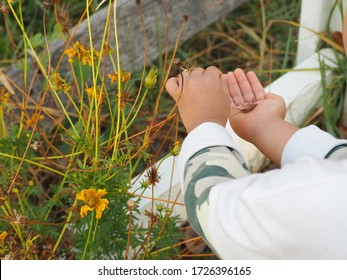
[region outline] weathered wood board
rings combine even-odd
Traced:
[[[148,43],[147,65],[159,56],[160,52],[159,46],[162,45],[162,51],[165,51],[166,41],[168,42],[168,49],[172,49],[175,44],[179,30],[184,20],[183,17],[188,16],[189,18],[182,33],[181,42],[191,37],[203,28],[214,22],[227,13],[236,8],[246,0],[185,0],[179,1],[167,0],[165,5],[165,0],[142,0],[140,5],[143,16]],[[119,0],[117,3],[117,22],[119,42],[121,68],[130,71],[135,71],[143,68],[145,49],[144,33],[141,24],[139,10],[135,0]],[[99,11],[91,16],[90,21],[94,48],[97,49],[100,47],[108,10],[106,3]],[[55,67],[61,56],[65,48],[63,42],[61,40],[53,42],[50,46],[51,58],[51,66]],[[74,36],[73,41],[79,41],[89,46],[88,24],[86,20],[80,24]],[[21,88],[23,88],[22,75],[22,70],[18,66],[14,66],[3,72]],[[42,92],[42,83],[45,79],[39,74],[35,79],[31,95],[35,100],[39,100]],[[72,80],[71,67],[65,57],[59,68],[59,72],[69,80]],[[110,25],[111,29],[110,45],[114,48],[115,42],[112,9]],[[111,62],[108,60],[107,67],[108,73],[113,72],[111,68]],[[29,84],[34,71],[28,72],[28,84]],[[168,32],[166,32],[166,14],[168,22]],[[34,58],[30,62],[35,70]],[[71,33],[74,33],[75,28],[72,28]],[[166,33],[168,33],[168,38],[166,39]]]

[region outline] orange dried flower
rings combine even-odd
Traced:
[[[122,92],[120,98],[121,99],[120,102],[120,107],[123,109],[131,102],[133,101],[132,97],[131,99],[132,93],[133,92],[129,91],[126,90]]]
[[[3,1],[1,4],[0,2],[0,12],[4,14],[5,15],[9,14],[10,9],[8,7]]]
[[[158,169],[153,165],[148,169],[146,174],[145,176],[147,179],[148,183],[152,186],[154,186],[160,181],[161,177],[160,175],[159,177]]]
[[[57,16],[59,24],[61,24],[62,28],[62,30],[65,34],[69,34],[70,29],[72,28],[72,24],[70,18],[68,9],[65,4],[62,4],[61,8],[57,10]]]

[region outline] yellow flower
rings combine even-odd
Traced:
[[[84,46],[77,41],[71,48],[67,49],[64,53],[67,54],[69,62],[73,62],[75,57],[84,65],[88,65],[91,66],[92,64],[92,57],[91,52],[93,52],[93,59],[94,61],[98,59],[100,55],[100,52],[98,52],[93,49],[91,51],[86,49]]]
[[[10,96],[9,92],[7,92],[5,88],[1,87],[0,88],[0,104],[4,103],[2,104],[4,104],[8,102],[10,98]]]
[[[88,50],[81,58],[81,61],[83,65],[87,65],[87,63],[90,67],[92,64],[92,58],[91,51]],[[98,52],[93,49],[92,51],[93,53],[93,60],[95,61],[99,58],[100,54],[100,52]]]
[[[145,87],[149,89],[154,88],[157,81],[157,70],[155,68],[151,68],[148,74],[145,79]]]
[[[66,80],[62,78],[58,72],[54,72],[52,76],[53,86],[54,84],[54,90],[59,91],[61,91],[67,93],[71,88],[67,82],[66,84]]]
[[[86,86],[85,91],[88,95],[88,96],[92,97],[94,92],[94,87],[87,87]]]
[[[87,51],[83,45],[82,45],[77,41],[71,48],[67,49],[64,53],[68,55],[68,58],[69,62],[73,62],[74,60],[72,59],[76,56],[79,61],[81,58]]]
[[[7,235],[7,231],[3,231],[0,235],[0,245],[3,245],[4,243],[4,241]]]
[[[88,211],[92,211],[95,210],[96,212],[96,219],[100,219],[102,215],[102,212],[108,207],[109,201],[105,199],[100,198],[107,194],[107,191],[104,189],[99,189],[97,190],[93,188],[89,188],[91,189],[84,189],[79,193],[76,195],[76,199],[84,201],[87,205],[82,206],[80,212],[80,214],[82,218],[86,216],[88,212]]]
[[[131,73],[129,72],[124,71],[126,70],[122,70],[121,69],[120,74],[121,83],[124,83],[130,80],[131,76]],[[114,84],[114,82],[118,81],[118,72],[114,72],[116,73],[108,74],[109,79],[111,80],[111,84]]]
[[[99,103],[103,103],[104,92],[101,90],[103,89],[97,86],[95,91],[96,93],[96,99],[97,99]],[[88,95],[88,96],[93,97],[94,92],[94,88],[93,86],[91,87],[87,87],[86,86],[85,91]]]
[[[39,113],[34,113],[31,118],[26,121],[26,125],[29,127],[34,125],[38,119],[38,121],[39,121],[45,118],[43,117],[45,116],[41,115],[37,114]]]

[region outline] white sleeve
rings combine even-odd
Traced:
[[[198,152],[206,148],[216,146],[223,146],[228,147],[236,151],[235,155],[236,154],[241,161],[243,159],[242,154],[240,150],[234,142],[229,132],[223,127],[215,123],[208,122],[202,124],[190,132],[184,141],[179,155],[178,162],[180,180],[183,192],[184,194],[185,190],[185,185],[184,181],[185,173],[185,168],[190,158]]]
[[[292,164],[287,164],[281,169],[270,171],[263,174],[254,174],[238,180],[234,180],[217,185],[210,191],[209,200],[209,241],[222,259],[347,259],[347,160],[338,161],[328,160],[318,160],[308,157],[304,157]]]
[[[209,123],[201,125],[190,133],[183,144],[179,160],[180,174],[187,208],[192,214],[193,222],[217,254],[225,259],[347,259],[347,160],[336,161],[330,160],[321,160],[339,145],[346,145],[347,141],[337,140],[315,127],[310,127],[300,130],[290,139],[282,156],[283,168],[260,174],[249,175],[240,166],[244,166],[240,152],[221,126]],[[224,170],[218,176],[214,176],[216,170]]]
[[[317,127],[313,125],[306,127],[299,130],[291,137],[285,147],[282,155],[281,164],[282,166],[288,163],[294,162],[298,159],[303,156],[307,156],[319,159],[324,159],[334,148],[338,146],[347,144],[346,140],[337,139],[332,136],[326,132],[322,131]]]

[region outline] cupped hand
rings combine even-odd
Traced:
[[[233,72],[227,73],[227,79],[231,101],[231,106],[229,115],[229,119],[232,129],[242,138],[253,143],[254,138],[262,131],[262,127],[277,119],[284,119],[286,111],[285,103],[282,97],[271,93],[266,94],[260,82],[254,72],[248,72],[246,75],[242,69],[237,69]]]

